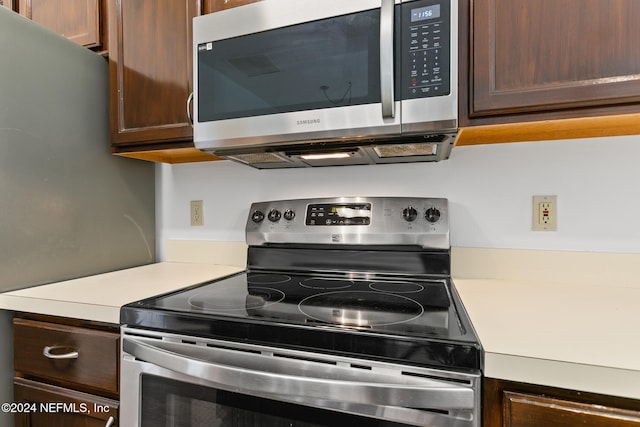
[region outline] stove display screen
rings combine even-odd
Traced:
[[[317,226],[334,226],[369,225],[371,222],[371,203],[357,203],[353,204],[312,204],[308,205],[306,215],[306,225]]]

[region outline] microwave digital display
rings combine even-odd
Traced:
[[[440,5],[433,5],[431,6],[424,7],[413,9],[411,11],[411,22],[423,21],[429,19],[440,18]]]

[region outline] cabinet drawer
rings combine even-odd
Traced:
[[[97,396],[22,378],[14,378],[14,402],[19,403],[28,403],[30,411],[15,412],[15,426],[44,427],[60,426],[69,427],[103,427],[107,425],[114,427],[118,427],[118,413],[119,405],[118,401]]]
[[[504,392],[504,399],[505,427],[533,427],[551,425],[562,427],[576,427],[580,426],[599,427],[640,427],[640,412],[616,408],[598,404],[590,404],[565,400],[547,396],[526,394],[511,392]]]
[[[14,368],[19,375],[51,380],[55,383],[70,386],[81,390],[102,391],[115,395],[119,392],[118,376],[119,334],[79,327],[22,319],[14,319]]]

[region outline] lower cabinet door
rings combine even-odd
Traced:
[[[505,418],[505,426],[512,427],[540,427],[544,426],[575,427],[587,426],[592,427],[640,427],[640,412],[593,404],[580,403],[546,396],[509,392],[504,392],[505,406],[504,410]]]
[[[118,410],[119,402],[109,399],[60,387],[50,385],[22,378],[14,378],[14,399],[12,411],[15,415],[15,427],[114,427],[118,425]]]
[[[640,400],[525,383],[489,378],[484,377],[483,382],[483,427],[640,427]]]

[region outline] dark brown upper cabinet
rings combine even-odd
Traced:
[[[191,64],[191,19],[199,13],[199,1],[177,0],[159,2],[154,0],[111,0],[109,33],[112,49],[110,54],[111,115],[112,143],[117,146],[125,144],[167,141],[191,140],[192,130],[187,117],[186,102],[192,89]]]
[[[487,124],[525,121],[539,119],[563,118],[634,112],[640,112],[640,1],[633,0],[471,0],[471,11],[469,115],[472,124]]]
[[[102,0],[14,0],[8,2],[9,6],[12,2],[15,9],[17,3],[17,11],[24,16],[42,25],[80,45],[98,51],[106,51],[103,20],[104,13]]]
[[[192,19],[202,13],[202,3],[198,0],[109,0],[109,43],[111,47],[109,57],[110,95],[111,149],[115,154],[148,160],[173,163],[178,162],[217,159],[194,148],[192,128],[187,115],[187,102],[192,89]]]

